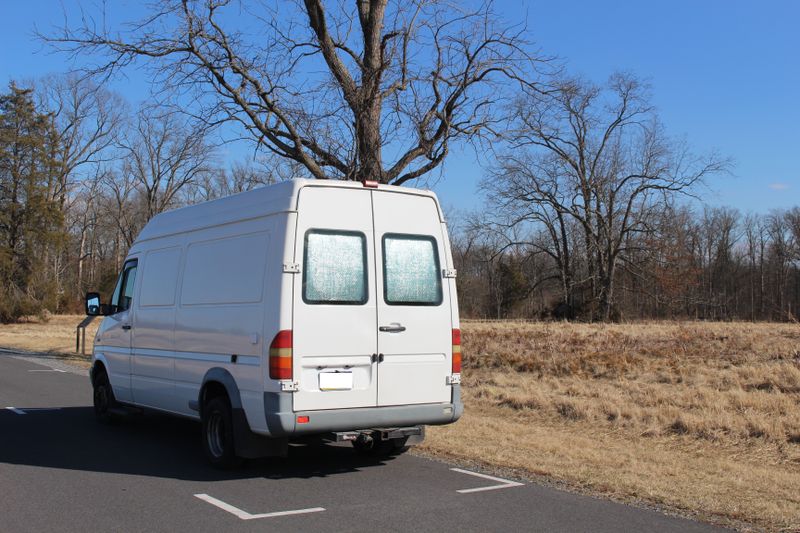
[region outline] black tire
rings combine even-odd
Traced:
[[[389,454],[395,456],[400,455],[410,450],[411,446],[407,445],[406,444],[408,437],[401,439],[396,439],[396,442],[394,444],[394,449]]]
[[[93,399],[94,411],[96,418],[100,423],[107,424],[113,423],[116,419],[112,412],[118,406],[109,379],[105,370],[99,370],[95,377],[93,384]]]
[[[242,459],[236,456],[232,418],[230,404],[227,398],[223,396],[216,396],[209,400],[203,409],[202,424],[202,438],[203,448],[207,458],[214,467],[225,469],[233,468],[242,464]]]

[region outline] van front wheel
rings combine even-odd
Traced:
[[[98,421],[104,424],[110,424],[115,420],[111,410],[116,406],[116,402],[110,382],[107,374],[104,370],[100,370],[96,376],[93,383],[93,404],[95,415]]]
[[[227,398],[217,396],[208,401],[203,411],[202,423],[203,445],[206,456],[213,466],[224,469],[232,468],[241,464],[242,460],[235,455],[235,451],[231,410]]]

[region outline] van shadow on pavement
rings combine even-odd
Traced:
[[[189,420],[156,414],[131,415],[107,427],[96,422],[92,407],[65,407],[51,410],[31,410],[22,415],[0,408],[0,463],[100,472],[139,475],[197,481],[261,478],[277,479],[326,477],[381,465],[392,458],[381,460],[357,455],[352,448],[319,443],[302,446],[290,446],[288,458],[268,458],[248,461],[239,469],[228,471],[217,470],[207,463],[202,451],[200,437],[200,424]]]

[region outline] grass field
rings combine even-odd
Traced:
[[[82,366],[88,367],[89,357],[78,356],[75,352],[76,344],[76,327],[86,317],[77,315],[53,315],[46,322],[34,318],[14,324],[0,324],[0,348],[11,348],[25,351],[46,353],[60,356]],[[86,329],[86,351],[90,356],[94,337],[101,320],[98,316]]]
[[[463,372],[465,415],[458,424],[430,429],[423,451],[431,455],[476,462],[558,482],[572,488],[625,501],[639,501],[671,508],[708,520],[741,527],[749,523],[768,529],[800,530],[800,325],[736,323],[651,323],[618,325],[494,322],[486,323],[465,321],[462,325],[465,368]]]
[[[670,322],[611,325],[463,321],[464,360],[463,389],[466,413],[456,425],[430,428],[421,453],[451,460],[471,462],[596,495],[655,505],[714,522],[743,527],[749,524],[772,530],[800,530],[800,324],[779,324]],[[58,317],[47,323],[0,324],[0,346],[57,353],[74,351],[74,327],[82,317]],[[86,342],[92,343],[93,329],[89,329]]]

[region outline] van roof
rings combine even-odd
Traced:
[[[300,190],[305,187],[324,187],[347,188],[363,190],[364,186],[361,182],[333,180],[303,179],[292,179],[286,181],[198,204],[161,213],[150,220],[141,231],[135,243],[171,235],[282,212],[291,212],[296,210]],[[444,223],[444,217],[435,194],[429,190],[378,184],[377,190],[397,193],[431,197],[436,203],[440,219]]]

